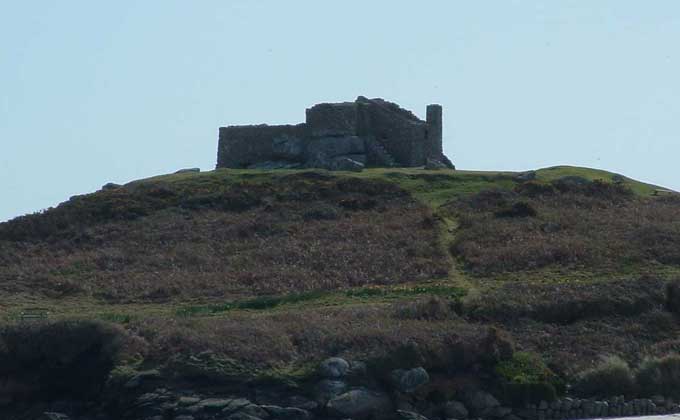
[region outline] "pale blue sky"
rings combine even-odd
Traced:
[[[218,126],[231,124],[302,122],[305,108],[320,101],[352,100],[358,95],[388,98],[424,116],[425,105],[436,101],[444,106],[445,151],[460,169],[519,170],[564,164],[603,168],[680,190],[677,164],[680,154],[680,4],[677,0],[423,1],[376,0],[310,1],[221,0],[71,1],[0,0],[0,220],[52,206],[75,194],[94,191],[107,182],[123,182],[189,167],[214,168]]]

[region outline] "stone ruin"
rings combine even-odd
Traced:
[[[253,125],[221,127],[219,131],[219,140],[217,168],[280,169],[313,168],[323,168],[331,170],[360,170],[366,167],[400,167],[455,168],[450,160],[442,152],[442,107],[438,105],[427,105],[426,121],[421,120],[411,112],[383,99],[370,99],[360,96],[354,102],[328,103],[317,104],[306,110],[306,122],[295,125]]]

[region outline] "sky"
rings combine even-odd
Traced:
[[[426,104],[441,103],[444,109],[444,150],[460,170],[525,170],[557,165],[593,166],[674,189],[680,189],[680,46],[680,3],[676,0],[551,0],[547,1],[487,0],[354,0],[332,1],[308,0],[163,0],[96,2],[89,0],[0,0],[0,221],[54,206],[74,195],[95,191],[108,182],[121,183],[191,167],[214,169],[219,125],[303,122],[305,109],[315,103],[351,100],[360,95],[390,99],[424,118]]]

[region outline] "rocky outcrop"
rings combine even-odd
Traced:
[[[327,407],[329,413],[344,418],[348,417],[359,420],[368,418],[385,417],[392,411],[392,403],[387,394],[383,392],[370,390],[363,388],[357,388],[342,394],[334,398],[328,402]]]
[[[106,191],[110,190],[114,190],[122,187],[122,185],[111,182],[109,182],[102,186],[101,190]]]
[[[244,388],[240,392],[225,395],[217,393],[208,395],[185,389],[147,388],[160,382],[158,371],[141,372],[122,384],[120,388],[98,404],[57,401],[41,407],[40,415],[13,415],[0,410],[1,418],[38,418],[42,420],[133,420],[319,420],[324,419],[383,420],[451,420],[481,419],[488,420],[555,420],[671,414],[680,412],[680,406],[671,399],[658,396],[648,399],[625,400],[623,396],[604,400],[566,398],[529,404],[522,407],[511,407],[504,405],[492,394],[480,389],[473,389],[456,394],[461,400],[434,401],[425,397],[436,383],[425,368],[395,369],[389,372],[389,382],[374,381],[368,376],[365,364],[335,357],[324,360],[318,367],[315,381],[309,389],[259,389],[255,391]]]
[[[175,174],[194,173],[199,173],[201,172],[200,168],[186,168],[175,171]]]
[[[350,369],[350,364],[344,359],[338,357],[334,357],[325,360],[320,364],[319,373],[325,378],[335,379],[340,378],[346,376]]]
[[[468,418],[469,412],[463,403],[453,400],[455,401],[450,401],[444,404],[443,409],[444,415],[445,413],[446,418],[457,419],[464,419]]]
[[[391,376],[392,383],[397,391],[404,393],[411,393],[417,390],[429,382],[429,376],[426,370],[421,367],[406,370],[402,369],[399,369],[392,371]]]

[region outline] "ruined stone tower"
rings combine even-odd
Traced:
[[[429,104],[426,111],[426,121],[422,121],[411,112],[383,99],[370,99],[360,96],[353,102],[317,104],[306,110],[306,122],[301,124],[272,126],[266,125],[220,127],[217,167],[240,168],[298,168],[359,169],[365,166],[382,167],[453,166],[443,153],[442,144],[442,106]]]

